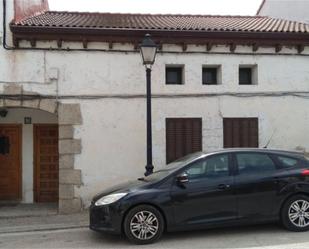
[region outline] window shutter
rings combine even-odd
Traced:
[[[243,147],[257,147],[259,146],[258,139],[258,118],[224,118],[223,120],[224,138],[224,148]]]
[[[166,159],[167,163],[169,163],[188,154],[202,150],[202,118],[167,118],[166,121]]]

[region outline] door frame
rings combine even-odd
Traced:
[[[57,123],[44,124],[36,123],[37,124],[33,124],[33,200],[36,204],[38,201],[38,194],[37,196],[38,190],[38,183],[37,185],[38,179],[38,163],[37,165],[38,160],[37,145],[37,137],[38,139],[37,133],[37,129],[38,127],[47,126],[57,126],[59,130],[59,124]],[[58,137],[58,148],[59,146],[59,135]],[[58,191],[59,189],[59,184],[58,186]],[[59,170],[58,168],[58,172],[59,174]],[[58,200],[59,202],[59,198],[58,196]],[[58,153],[59,155],[59,152]]]
[[[22,142],[23,144],[22,135],[22,124],[20,124],[2,123],[1,125],[0,123],[0,127],[13,127],[17,128],[18,132],[18,172],[17,170],[18,176],[18,198],[15,200],[18,201],[18,202],[22,200],[22,181],[23,183],[22,174],[22,159],[23,161],[22,154]]]

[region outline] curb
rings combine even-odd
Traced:
[[[81,224],[79,225],[54,225],[43,226],[38,228],[37,226],[32,228],[28,226],[29,227],[22,227],[24,228],[18,227],[8,227],[5,229],[0,229],[0,236],[3,235],[14,234],[32,232],[48,231],[65,230],[82,228],[87,228],[90,226],[87,224]]]

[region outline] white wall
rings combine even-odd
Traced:
[[[54,115],[43,111],[30,109],[16,108],[8,108],[8,115],[4,118],[0,118],[0,124],[22,124],[22,203],[33,203],[33,162],[34,164],[33,155],[34,154],[33,147],[33,124],[57,124],[58,122],[57,117]],[[24,117],[32,117],[32,124],[24,124]]]
[[[309,1],[307,0],[266,0],[266,1],[263,6],[259,13],[259,15],[285,19],[297,21],[307,23],[309,23]]]

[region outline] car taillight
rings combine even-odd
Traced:
[[[309,176],[309,169],[306,169],[302,171],[301,175],[304,176]]]

